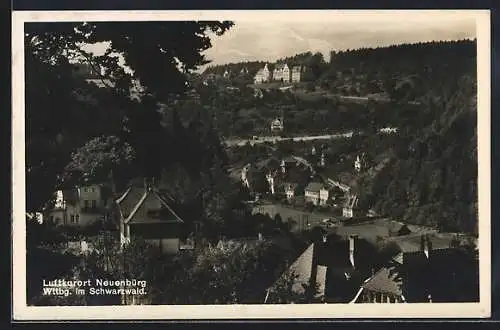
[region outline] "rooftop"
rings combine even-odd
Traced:
[[[120,198],[116,200],[123,218],[125,222],[136,223],[144,223],[173,222],[184,222],[168,204],[168,198],[155,188],[150,188],[131,186],[127,190]]]
[[[391,266],[387,267],[382,268],[364,283],[363,282],[362,288],[372,291],[376,292],[385,293],[401,296],[402,295],[402,291],[400,287],[401,281],[398,277],[398,273],[396,272],[394,267]]]
[[[306,187],[306,189],[307,191],[318,192],[323,188],[323,184],[318,182],[310,182]]]
[[[402,253],[411,253],[421,251],[421,246],[422,234],[419,233],[403,236],[392,237],[387,239],[387,243],[392,242],[397,244]],[[431,234],[427,237],[429,237],[433,250],[446,249],[450,248],[450,246],[454,238],[454,234]]]

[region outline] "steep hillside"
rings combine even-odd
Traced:
[[[444,231],[458,231],[477,232],[477,136],[476,119],[477,113],[475,76],[473,71],[442,88],[449,89],[447,93],[429,92],[428,96],[431,100],[423,110],[431,117],[428,122],[421,126],[409,127],[402,133],[400,143],[394,147],[395,155],[388,166],[377,175],[365,197],[372,202],[378,211],[411,223],[435,226]]]

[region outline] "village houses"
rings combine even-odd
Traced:
[[[290,70],[287,64],[285,63],[283,64],[277,64],[273,72],[273,80],[276,81],[280,81],[285,83],[289,83],[290,81]]]
[[[288,201],[290,201],[294,199],[297,196],[298,192],[298,184],[294,183],[284,183],[284,188],[286,197]]]
[[[343,217],[350,218],[352,218],[358,215],[359,215],[359,211],[358,206],[359,199],[357,195],[353,194],[347,194],[347,196],[342,212]]]
[[[475,288],[474,284],[464,280],[468,273],[459,270],[464,268],[462,262],[469,262],[461,250],[451,244],[454,236],[447,234],[409,234],[391,238],[387,241],[397,246],[387,263],[383,266],[363,283],[351,303],[412,303],[454,301],[461,294]]]
[[[111,189],[101,184],[90,184],[83,186],[69,189],[59,190],[55,193],[55,202],[53,207],[49,210],[48,215],[49,221],[57,225],[86,227],[102,220],[106,213],[106,208],[108,201],[111,197]]]
[[[285,278],[291,274],[295,274],[292,284],[291,290],[296,294],[301,295],[308,295],[306,288],[312,286],[317,288],[311,292],[313,301],[320,302],[339,302],[344,303],[349,302],[358,290],[367,268],[371,265],[365,265],[372,260],[370,250],[366,248],[366,243],[354,235],[345,240],[337,240],[333,239],[324,233],[322,237],[318,239],[310,245],[305,250],[283,274],[280,279]],[[268,290],[267,298],[263,302],[265,303],[273,297],[279,279]]]
[[[315,205],[326,205],[329,198],[329,191],[322,183],[316,182],[310,182],[305,189],[305,200],[306,202],[310,202]]]
[[[272,71],[269,69],[268,64],[265,64],[264,68],[260,69],[256,74],[254,78],[254,83],[258,84],[261,83],[273,81],[277,81],[285,83],[297,83],[302,81],[305,68],[304,66],[299,65],[291,67],[286,63],[277,63]]]

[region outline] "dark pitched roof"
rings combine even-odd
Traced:
[[[422,250],[421,243],[422,238],[422,234],[418,233],[404,236],[399,236],[388,238],[387,243],[391,242],[396,244],[399,248],[401,252],[406,253],[413,253],[418,252]],[[432,250],[449,249],[454,236],[453,235],[441,234],[432,234],[427,236],[428,237],[432,246]]]
[[[297,163],[297,160],[291,156],[288,156],[282,159],[282,161],[284,161],[286,163]]]
[[[382,268],[370,278],[362,284],[362,288],[375,292],[393,294],[393,295],[402,296],[402,291],[400,285],[402,281],[398,278],[398,274],[392,266]]]
[[[66,189],[62,191],[63,193],[63,197],[66,203],[67,203],[74,206],[78,203],[79,199],[79,193],[77,188],[73,188],[69,189]]]
[[[131,186],[122,194],[122,196],[116,200],[119,207],[121,213],[124,218],[128,217],[136,205],[137,205],[144,194],[145,190],[143,187]]]
[[[306,187],[306,189],[304,190],[309,191],[318,192],[323,188],[323,184],[318,182],[310,182]]]
[[[298,183],[287,182],[283,182],[282,184],[285,189],[297,189],[299,185]]]
[[[296,277],[293,281],[292,287],[292,291],[296,293],[302,293],[306,290],[304,286],[308,284],[310,280],[312,273],[313,258],[314,248],[314,244],[311,244],[295,261],[280,277],[276,283],[270,288],[272,289],[281,279],[286,277],[290,274],[294,274]]]
[[[128,216],[124,217],[124,223],[163,223],[167,222],[178,223],[182,223],[183,221],[170,206],[164,196],[156,189],[148,188],[147,190],[143,189],[141,197],[133,206]]]
[[[275,70],[283,70],[287,64],[285,63],[280,63],[276,65],[274,69]]]
[[[349,208],[353,208],[357,206],[359,200],[357,195],[352,195],[350,194],[346,200],[344,206],[344,207]]]

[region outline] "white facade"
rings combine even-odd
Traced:
[[[305,197],[306,201],[311,202],[315,205],[318,205],[320,199],[319,192],[311,191],[306,190],[304,196],[305,194]]]
[[[319,192],[319,204],[322,205],[326,205],[329,198],[329,190],[324,188],[322,188]]]
[[[100,208],[104,206],[104,202],[102,198],[102,188],[98,185],[89,185],[91,186],[86,186],[79,188],[79,193],[81,204],[82,209],[95,209]]]
[[[80,187],[76,189],[76,200],[69,201],[61,190],[57,191],[56,194],[55,207],[48,213],[49,220],[56,225],[75,226],[86,226],[102,219],[103,215],[103,208],[105,205],[102,194],[102,187],[99,185],[90,185],[88,186]]]
[[[361,169],[361,163],[358,155],[354,163],[354,167],[357,172],[359,172]]]
[[[288,83],[290,82],[290,70],[287,64],[284,65],[282,72],[282,76],[283,82]]]
[[[249,165],[251,164],[248,164],[242,169],[241,174],[241,180],[243,184],[245,187],[250,188],[248,177],[248,173]]]
[[[266,175],[266,178],[268,182],[271,193],[273,195],[275,194],[274,179],[273,175],[270,173]]]
[[[288,82],[286,83],[290,82],[290,70],[287,64],[282,65],[278,64],[274,70],[273,73],[273,80],[277,81]]]
[[[343,216],[347,218],[351,218],[354,217],[354,209],[357,208],[359,199],[357,195],[349,195],[345,205],[343,208]]]
[[[276,131],[283,131],[284,128],[283,121],[281,118],[277,118],[273,120],[271,124],[271,131],[275,132]]]
[[[325,156],[323,152],[321,155],[320,162],[320,164],[318,164],[322,167],[324,167],[326,162],[325,161]]]
[[[260,83],[269,82],[271,77],[270,76],[270,72],[268,68],[267,63],[263,68],[259,70],[254,78],[254,82],[257,84]]]
[[[287,200],[292,200],[295,196],[295,186],[291,185],[287,185],[285,188],[285,192]]]
[[[343,210],[343,216],[347,218],[352,218],[353,216],[353,209],[349,207],[344,207]]]

